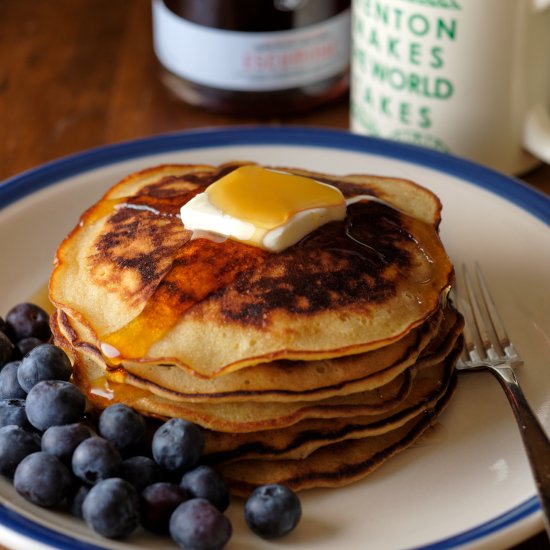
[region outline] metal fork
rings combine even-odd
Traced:
[[[457,284],[454,289],[454,295],[458,309],[463,313],[465,321],[464,336],[464,347],[462,355],[457,364],[457,369],[462,372],[482,370],[488,370],[497,378],[505,392],[516,418],[533,474],[541,505],[546,532],[550,536],[550,440],[531,409],[520,387],[514,368],[524,363],[507,334],[479,265],[476,263],[474,277],[464,264],[461,277],[457,277]]]

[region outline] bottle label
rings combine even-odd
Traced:
[[[196,84],[222,89],[240,91],[264,91],[281,90],[311,85],[342,73],[348,67],[350,54],[350,9],[322,22],[298,29],[272,32],[246,32],[222,30],[196,24],[180,17],[167,8],[162,0],[153,0],[153,31],[155,52],[160,62],[173,73]]]

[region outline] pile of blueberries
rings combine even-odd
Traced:
[[[84,520],[90,528],[104,537],[119,538],[128,536],[141,526],[154,533],[170,536],[182,548],[202,550],[223,548],[232,535],[231,523],[224,513],[230,502],[230,494],[223,478],[209,465],[201,464],[205,436],[200,427],[183,419],[173,418],[151,430],[143,416],[124,404],[113,404],[96,416],[88,414],[85,396],[71,381],[72,366],[64,350],[50,343],[49,315],[37,305],[25,303],[14,307],[0,323],[0,474],[13,479],[14,488],[24,498],[36,505],[49,508],[63,506],[72,514]],[[301,517],[301,504],[295,493],[282,484],[259,486],[245,502],[244,515],[248,527],[259,536],[270,539],[285,535],[295,528]]]

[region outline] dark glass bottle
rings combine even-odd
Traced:
[[[350,0],[153,0],[153,31],[155,52],[163,68],[162,80],[170,89],[187,102],[210,110],[240,115],[290,115],[310,110],[342,96],[349,87],[350,27]]]

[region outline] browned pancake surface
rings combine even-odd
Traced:
[[[440,295],[452,280],[452,268],[438,237],[439,203],[432,194],[409,182],[379,178],[317,176],[341,188],[346,195],[359,193],[389,201],[362,201],[349,206],[346,221],[327,223],[290,248],[276,255],[235,241],[192,240],[177,214],[183,203],[234,166],[217,167],[193,166],[165,166],[134,174],[121,182],[83,216],[80,224],[60,246],[50,285],[50,296],[57,307],[90,329],[89,342],[99,347],[106,342],[121,353],[116,359],[148,363],[173,363],[206,378],[277,358],[308,360],[362,352],[395,342],[437,310]],[[410,198],[408,207],[402,196]]]

